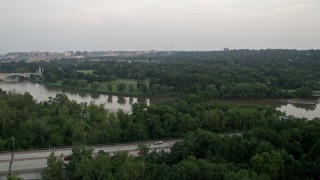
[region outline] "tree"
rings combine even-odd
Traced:
[[[215,132],[221,132],[223,130],[223,126],[222,121],[217,110],[213,110],[209,111],[205,111],[203,115],[203,128]]]
[[[284,169],[284,163],[282,158],[281,153],[280,153],[276,151],[272,151],[271,153],[267,152],[262,152],[264,153],[254,155],[250,160],[250,164],[253,169],[258,173],[264,173],[268,174],[271,178],[272,179],[283,179],[285,174]]]
[[[49,156],[47,160],[47,166],[41,174],[42,178],[46,180],[62,180],[63,162],[63,160],[59,158],[55,157],[55,155],[53,151]]]
[[[123,92],[127,87],[128,86],[124,83],[121,83],[117,84],[117,91],[119,92]]]
[[[78,87],[83,88],[87,86],[88,85],[86,80],[80,80],[78,83]]]
[[[5,149],[5,143],[6,143],[0,136],[0,151],[4,151]]]
[[[83,159],[91,159],[92,157],[92,149],[89,149],[83,146],[73,146],[71,152],[72,150],[70,157],[71,159],[68,165],[67,166],[67,170],[71,171],[69,172],[74,172],[76,170],[77,164],[79,164],[82,160]]]
[[[51,144],[53,146],[60,146],[64,145],[63,137],[58,133],[56,133],[58,132],[54,133],[50,135],[48,140],[49,144]]]
[[[138,145],[139,154],[145,156],[146,157],[149,153],[150,149],[149,145],[141,143],[139,144]]]
[[[8,114],[9,110],[10,110],[8,106],[7,102],[1,99],[0,100],[0,117],[1,133],[2,137],[5,137],[7,135],[6,132],[8,128],[9,127],[7,127],[10,120],[11,119],[9,115]]]
[[[108,91],[110,92],[114,91],[113,90],[112,84],[108,84],[107,87],[108,87]]]
[[[111,160],[109,156],[104,154],[98,154],[98,155],[92,158],[90,158],[86,157],[79,162],[76,167],[76,169],[73,176],[77,179],[94,179],[98,180],[107,179],[113,179],[112,172],[111,173],[112,167]]]
[[[208,91],[211,95],[213,98],[217,98],[219,96],[219,92],[215,85],[213,84],[211,84],[206,87],[206,91]]]
[[[148,89],[148,88],[147,84],[140,81],[138,81],[137,88],[143,92],[144,94],[147,93]]]
[[[120,153],[116,153],[113,157],[113,163],[114,175],[115,179],[131,180],[135,180],[142,179],[145,175],[146,170],[145,163],[142,159],[137,159],[131,156],[128,156],[128,152],[118,152]]]
[[[53,83],[56,83],[58,79],[58,76],[52,73],[48,73],[46,77],[46,81]]]
[[[95,91],[97,91],[100,87],[100,83],[96,82],[93,82],[91,85],[91,89]]]
[[[295,94],[297,97],[304,98],[312,97],[313,93],[312,89],[311,89],[307,87],[302,87],[297,89],[296,90]]]
[[[8,177],[7,175],[7,180],[23,180],[23,179],[16,175],[9,175]]]
[[[133,92],[133,87],[130,83],[129,87],[129,91],[132,92]]]

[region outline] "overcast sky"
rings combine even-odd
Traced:
[[[0,52],[38,50],[42,51],[89,50],[165,50],[173,43],[172,50],[221,50],[224,46],[233,49],[260,49],[273,48],[296,49],[320,49],[320,0],[0,0]]]

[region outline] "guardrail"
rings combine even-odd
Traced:
[[[44,166],[43,168],[25,169],[21,169],[11,170],[10,174],[19,174],[23,173],[38,172],[42,172],[45,168]],[[36,157],[32,158],[24,158],[18,159],[8,160],[2,161],[5,162],[24,161],[39,159],[47,159],[47,157]],[[149,148],[154,150],[163,149],[167,149],[172,147],[170,144],[169,146],[165,146]],[[0,176],[3,175],[8,175],[9,173],[9,171],[0,171]],[[108,153],[115,153],[120,151],[114,150],[112,151],[108,151]],[[135,150],[130,150],[127,152],[132,152],[137,151],[138,153],[138,150],[134,149]],[[62,157],[60,156],[56,156],[57,158]]]
[[[167,139],[154,139],[142,141],[124,142],[118,143],[100,144],[87,144],[84,146],[92,147],[92,146],[96,147],[105,146],[113,146],[115,145],[120,146],[124,145],[131,144],[148,143],[146,142],[151,143],[157,141],[181,141],[182,139],[169,138]],[[65,146],[55,147],[45,148],[29,149],[21,150],[17,150],[16,149],[15,154],[22,153],[37,151],[41,151],[64,150],[69,148],[72,149],[72,147],[76,146],[78,145],[73,145],[75,146]],[[13,153],[10,151],[0,151],[0,156],[5,154],[8,153]],[[80,145],[78,146],[82,146],[84,145]]]
[[[37,172],[41,172],[46,168],[36,168],[32,169],[25,169],[13,170],[12,169],[11,174],[15,174],[28,173]],[[0,171],[0,176],[3,175],[8,175],[8,171]]]

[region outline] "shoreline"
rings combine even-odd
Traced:
[[[43,81],[39,80],[27,79],[28,80],[35,83],[44,84],[53,87],[55,87],[67,89],[79,91],[90,93],[96,93],[106,95],[124,96],[129,97],[144,97],[149,98],[154,97],[158,97],[158,96],[155,96],[151,95],[150,93],[146,94],[123,93],[119,93],[104,91],[98,91],[100,90],[95,91],[88,89],[75,87],[60,85]],[[159,96],[159,97],[170,97],[172,96]]]

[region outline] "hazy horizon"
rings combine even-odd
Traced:
[[[1,0],[0,5],[0,19],[1,23],[0,34],[0,54],[10,52],[47,51],[54,52],[73,51],[126,50],[130,51],[141,50],[167,50],[172,44],[172,50],[202,51],[222,50],[225,46],[234,49],[320,49],[320,0],[271,0],[267,1],[245,0],[167,0],[160,1],[152,0],[96,0],[92,1],[86,0],[30,0],[26,1],[12,0]]]
[[[94,50],[90,51],[84,50],[83,51],[77,50],[72,50],[56,51],[44,50],[46,51],[31,50],[29,51],[14,51],[4,52],[0,52],[0,55],[5,55],[9,53],[17,53],[40,52],[50,52],[59,53],[63,53],[67,51],[77,52],[78,51],[83,52],[85,51],[90,52],[109,51],[111,50]],[[231,49],[233,48],[229,49],[231,51],[236,50],[234,51],[241,50],[253,50],[251,51],[258,50],[256,51],[263,50],[293,50],[302,51],[307,50],[305,51],[312,50],[320,50],[320,49],[291,49],[277,48],[273,49],[269,48],[265,49],[250,49],[246,48],[240,49]],[[225,51],[223,47],[222,49],[212,50],[172,50],[172,52],[214,52]],[[152,51],[150,50],[112,50],[112,51],[117,52],[126,51],[130,52],[141,51]],[[159,52],[166,52],[169,50],[160,50],[152,49]]]

